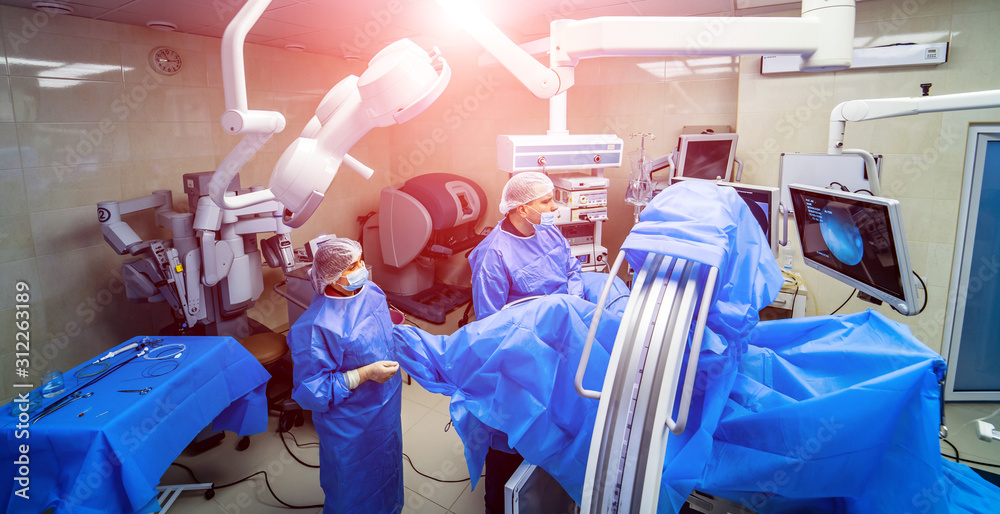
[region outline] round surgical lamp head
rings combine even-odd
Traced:
[[[388,126],[397,122],[392,118],[396,113],[416,102],[433,90],[436,83],[440,78],[433,66],[433,59],[430,55],[409,39],[402,39],[389,45],[373,57],[368,67],[358,80],[358,89],[371,118],[380,126]]]

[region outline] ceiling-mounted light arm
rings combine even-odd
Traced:
[[[871,99],[846,101],[836,106],[831,113],[828,153],[839,154],[842,150],[846,121],[854,122],[927,113],[1000,107],[1000,90],[983,91],[934,96],[926,96],[903,98]]]
[[[248,0],[228,25],[223,35],[221,58],[226,111],[221,120],[224,130],[231,134],[256,134],[281,132],[285,127],[285,119],[280,112],[250,110],[248,106],[244,62],[243,48],[246,36],[270,3],[270,0]]]
[[[978,109],[1000,107],[1000,90],[984,91],[935,96],[927,96],[903,98],[871,99],[846,101],[836,106],[831,112],[828,147],[828,155],[839,155],[845,153],[861,155],[864,159],[868,174],[871,192],[876,196],[881,196],[878,174],[874,159],[867,150],[842,148],[847,120],[853,122],[913,115],[925,113]]]
[[[456,23],[460,25],[482,46],[492,55],[538,98],[547,99],[564,90],[560,85],[556,72],[542,64],[523,49],[516,45],[471,2],[467,0],[438,0],[439,4],[452,16]]]
[[[550,69],[546,68],[508,38],[470,3],[460,0],[437,0],[478,41],[509,70],[537,97],[544,99],[567,90],[574,84],[574,69],[580,58],[608,56],[675,55],[736,55],[770,53],[803,55],[802,71],[833,71],[849,68],[853,49],[855,0],[803,0],[801,18],[643,17],[602,17],[584,20],[554,20],[550,29]]]

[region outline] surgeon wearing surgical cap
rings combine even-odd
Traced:
[[[561,293],[583,296],[583,285],[580,262],[574,257],[564,236],[554,225],[556,206],[553,197],[554,185],[544,173],[525,172],[512,176],[503,189],[500,210],[504,217],[490,233],[469,255],[472,272],[473,303],[477,319],[482,319],[498,311],[506,304],[524,297]]]
[[[317,250],[310,275],[316,293],[309,307],[290,329],[287,338],[294,363],[294,387],[292,398],[314,414],[312,418],[320,440],[320,482],[325,494],[324,513],[397,513],[403,506],[401,408],[401,382],[392,344],[392,323],[383,291],[367,279],[367,270],[361,258],[361,246],[355,241],[339,238],[325,243]]]
[[[503,189],[499,210],[505,216],[483,241],[471,252],[469,258],[472,270],[473,303],[477,319],[482,319],[498,311],[510,302],[526,297],[561,293],[583,296],[583,286],[580,263],[572,254],[566,239],[554,225],[556,207],[553,197],[554,185],[544,173],[526,172],[512,176]],[[509,447],[503,434],[492,437],[486,460],[486,480],[485,491],[486,513],[504,513],[504,486],[523,458]]]

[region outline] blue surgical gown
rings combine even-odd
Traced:
[[[294,363],[294,389],[291,397],[303,407],[313,412],[313,422],[320,439],[320,481],[326,496],[324,513],[364,512],[369,513],[398,513],[403,504],[401,409],[401,377],[397,374],[383,385],[371,380],[349,390],[344,372],[381,360],[397,360],[392,335],[392,325],[384,293],[374,283],[368,283],[354,297],[331,297],[315,295],[310,306],[289,330],[287,339]]]
[[[583,298],[583,283],[580,263],[573,255],[565,238],[556,227],[535,226],[535,233],[528,237],[521,237],[502,230],[503,219],[470,254],[469,258],[472,271],[473,302],[477,319],[482,319],[498,311],[507,303],[529,296],[555,294],[571,294]]]

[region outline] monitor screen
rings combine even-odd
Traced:
[[[675,176],[712,180],[722,180],[727,181],[731,180],[733,162],[735,157],[735,151],[738,135],[734,133],[710,134],[682,135],[679,140],[678,147],[677,167]]]
[[[901,313],[907,315],[916,314],[916,295],[900,215],[899,202],[892,199],[828,190],[793,183],[789,188],[804,260],[807,265],[836,278],[877,299],[888,302]]]

